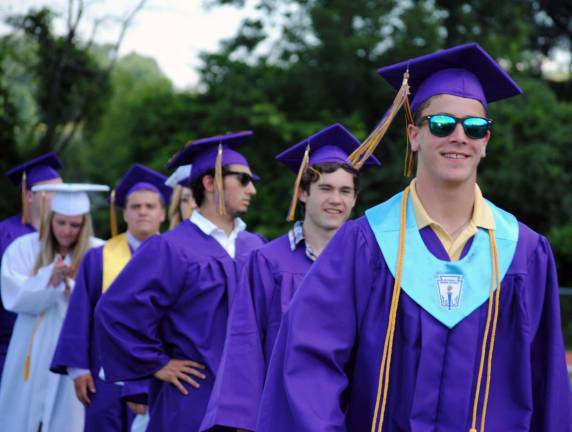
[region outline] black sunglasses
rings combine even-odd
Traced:
[[[418,122],[417,126],[420,126],[424,121],[428,121],[429,130],[434,136],[441,137],[449,136],[455,130],[457,123],[461,123],[465,133],[469,138],[476,139],[483,139],[492,126],[493,121],[486,118],[469,116],[471,117],[458,118],[448,114],[437,114],[435,115],[429,115],[425,116]]]
[[[244,187],[248,186],[249,183],[254,182],[254,180],[253,176],[249,174],[244,172],[226,171],[224,173],[223,171],[223,176],[231,175],[236,176],[240,184]]]

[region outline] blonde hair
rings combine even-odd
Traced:
[[[184,220],[190,217],[191,209],[191,203],[189,202],[188,210],[186,215],[181,214],[180,206],[183,198],[184,186],[176,185],[173,191],[168,211],[169,219],[169,229],[172,229],[178,225]]]
[[[56,213],[50,210],[46,216],[44,223],[44,229],[40,232],[41,249],[33,269],[33,274],[36,274],[40,268],[47,266],[53,262],[57,253],[57,241],[54,235],[52,227],[53,220]],[[72,266],[74,276],[84,255],[91,246],[90,239],[93,234],[93,228],[91,214],[87,213],[83,215],[83,223],[77,239],[73,246],[71,254]]]

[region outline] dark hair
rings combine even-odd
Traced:
[[[360,185],[358,171],[349,165],[340,163],[327,162],[325,163],[316,164],[311,166],[312,169],[306,169],[302,176],[300,183],[300,189],[304,191],[308,194],[310,193],[310,188],[311,184],[318,182],[320,178],[321,173],[327,174],[332,173],[340,169],[341,169],[353,175],[354,191],[356,195],[358,194]],[[305,205],[300,200],[299,204],[302,209],[305,210]]]
[[[210,176],[215,177],[215,169],[210,169],[203,174],[198,178],[191,183],[186,187],[190,187],[192,192],[193,198],[198,208],[203,204],[205,197],[205,189],[203,185],[203,178],[206,176]],[[229,171],[227,166],[222,166],[222,172],[223,176]]]

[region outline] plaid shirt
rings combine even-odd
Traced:
[[[310,245],[304,241],[303,225],[303,221],[296,221],[292,229],[288,232],[288,236],[291,250],[294,251],[301,242],[304,242],[305,245],[305,254],[311,261],[315,261],[317,257],[312,250]]]

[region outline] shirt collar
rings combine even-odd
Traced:
[[[475,198],[471,222],[474,226],[494,230],[496,226],[492,212],[490,208],[487,204],[478,185],[475,182]],[[439,225],[428,214],[424,208],[416,192],[415,185],[416,180],[412,179],[410,186],[410,194],[412,205],[414,210],[418,228],[421,229],[433,225]]]
[[[210,236],[218,230],[224,232],[223,230],[201,214],[200,211],[195,209],[191,214],[190,221],[196,225],[203,233]],[[234,226],[232,233],[238,233],[246,229],[246,223],[242,219],[238,217],[234,219]]]
[[[129,245],[133,251],[137,250],[138,248],[142,243],[142,241],[141,241],[136,238],[128,231],[127,232],[127,240]]]
[[[294,226],[289,230],[288,235],[291,250],[293,253],[301,242],[304,242],[305,246],[305,254],[311,261],[315,261],[317,258],[310,245],[305,241],[303,229],[303,221],[299,221],[301,220],[295,222]]]

